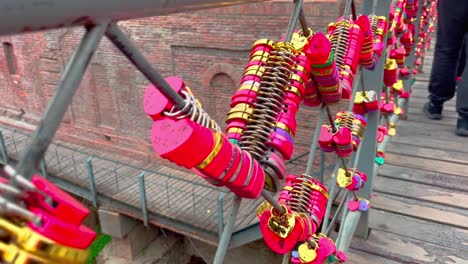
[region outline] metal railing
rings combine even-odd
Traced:
[[[62,188],[69,189],[67,185],[77,185],[85,189],[87,193],[84,197],[89,199],[95,207],[100,206],[98,202],[98,194],[111,198],[115,202],[120,202],[132,207],[141,212],[130,216],[142,219],[146,225],[151,221],[149,214],[158,214],[184,223],[196,230],[204,230],[209,233],[215,238],[218,231],[218,224],[224,222],[224,216],[232,204],[233,195],[229,194],[227,189],[220,189],[201,181],[197,182],[194,174],[179,172],[185,177],[178,177],[162,171],[145,169],[118,161],[106,158],[74,148],[73,146],[62,143],[51,143],[41,163],[41,174],[45,177],[57,177],[62,179]],[[0,126],[0,151],[2,155],[2,163],[15,162],[21,157],[31,139],[33,134],[4,126]],[[215,239],[206,242],[217,243]],[[246,214],[242,217],[246,218],[250,215]]]

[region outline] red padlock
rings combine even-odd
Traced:
[[[55,217],[69,224],[76,225],[80,225],[89,214],[89,210],[70,195],[47,180],[38,175],[34,175],[31,181],[36,187],[40,191],[52,199],[52,204],[49,204],[41,194],[36,193],[32,193],[26,202],[28,209],[36,208],[40,208]]]
[[[154,120],[156,120],[161,117],[161,114],[165,111],[169,111],[174,106],[172,102],[167,99],[155,86],[151,84],[146,88],[143,101],[144,112]],[[165,78],[166,81],[176,93],[180,94],[185,88],[185,83],[178,77],[171,77]]]
[[[96,236],[95,232],[89,228],[83,225],[75,225],[64,222],[39,208],[33,208],[29,211],[40,217],[41,221],[41,225],[36,225],[35,223],[29,222],[27,226],[38,233],[54,241],[63,245],[80,249],[87,249],[91,244],[94,240]]]

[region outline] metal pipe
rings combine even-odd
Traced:
[[[302,30],[305,36],[309,36],[311,32],[310,31],[308,27],[308,24],[306,19],[302,8],[301,8],[299,16],[299,21],[302,28]],[[294,0],[295,3],[298,0]]]
[[[2,157],[5,165],[8,164],[8,159],[9,161],[8,154],[8,150],[4,140],[3,131],[0,131],[0,142]]]
[[[140,205],[141,203],[143,222],[145,227],[148,227],[148,219],[147,200],[146,196],[145,179],[145,172],[141,172],[141,173],[139,176],[139,181],[140,201]]]
[[[223,216],[224,208],[223,210],[224,204],[224,192],[220,192],[219,197],[218,195],[217,205],[218,223],[218,231],[219,239],[221,239],[221,235],[222,235],[224,227],[224,214]]]
[[[323,121],[323,117],[325,110],[325,106],[323,106],[320,111],[319,114],[316,127],[315,129],[311,147],[309,151],[309,156],[308,158],[307,165],[305,173],[306,175],[310,175],[311,172],[313,167],[313,163],[315,159],[315,153],[317,149],[318,143],[318,138],[320,133],[320,129]]]
[[[95,182],[94,172],[92,166],[92,164],[93,156],[90,156],[87,160],[86,162],[88,175],[89,182],[89,186],[90,194],[93,205],[93,206],[97,208],[97,195],[96,191]]]
[[[337,248],[342,251],[347,252],[348,249],[350,245],[352,239],[356,230],[356,228],[361,216],[361,212],[359,211],[354,211],[348,213],[342,227],[340,227],[344,230],[339,232],[343,234],[341,234],[341,237],[339,241],[337,241]]]
[[[88,25],[93,21],[102,21],[106,20],[113,21],[125,20],[153,16],[158,16],[181,12],[188,12],[198,10],[242,4],[267,1],[265,0],[179,0],[175,1],[161,0],[57,0],[7,0],[5,1],[0,1],[0,35],[13,34],[67,27],[84,25]]]
[[[225,227],[221,238],[219,243],[213,263],[216,264],[222,264],[224,261],[232,234],[234,226],[239,209],[242,199],[241,197],[235,196],[231,213],[227,223]]]
[[[268,191],[264,189],[261,194],[263,198],[269,202],[272,207],[273,207],[281,214],[286,213],[286,211],[284,209],[278,202]]]
[[[285,42],[290,42],[292,38],[293,33],[295,28],[301,12],[302,12],[302,8],[303,0],[294,0],[295,6],[293,14],[290,19],[288,26],[287,33],[286,32]],[[304,21],[305,23],[305,19],[304,17]]]
[[[107,37],[135,66],[147,79],[161,91],[161,93],[177,106],[178,109],[183,109],[185,102],[183,98],[177,93],[173,89],[165,80],[163,76],[151,66],[142,53],[140,52],[131,39],[129,39],[121,29],[115,23],[111,23],[106,32]]]
[[[32,141],[21,158],[17,166],[17,172],[29,180],[39,167],[40,162],[43,158],[45,153],[53,138],[68,107],[79,85],[89,63],[105,31],[108,24],[106,22],[95,26],[88,27],[87,30],[73,56],[69,62],[63,74],[53,97],[49,103],[41,119],[33,137]]]
[[[326,210],[325,215],[323,220],[321,232],[324,233],[328,226],[329,221],[329,217],[328,217],[331,211],[332,206],[334,198],[331,199],[329,198],[326,208]],[[334,193],[336,186],[337,174],[339,166],[339,161],[337,161],[334,169],[334,173],[330,183],[329,186],[329,197],[334,197]]]
[[[342,199],[331,221],[324,234],[328,236],[330,233],[332,227],[336,221],[336,218],[337,220],[339,214],[342,209],[344,204],[347,197],[347,194],[345,194]]]

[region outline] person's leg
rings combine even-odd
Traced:
[[[455,83],[458,58],[462,41],[465,31],[465,10],[468,5],[468,1],[448,0],[440,0],[437,7],[438,14],[437,37],[433,62],[429,86],[428,86],[430,102],[424,106],[424,111],[429,118],[434,119],[440,119],[441,117],[443,103],[453,97],[455,93]]]
[[[459,115],[459,117],[457,121],[457,125],[456,134],[462,136],[468,136],[468,70],[464,70],[462,76],[461,81],[458,86],[457,92],[456,105],[456,109]],[[464,51],[465,56],[465,60],[468,59],[467,55],[468,53],[468,46],[464,45],[465,53]],[[468,41],[468,34],[465,34],[465,41]]]
[[[466,40],[464,40],[462,45],[460,49],[459,60],[458,58],[457,69],[457,75],[456,73],[457,78],[456,81],[460,81],[459,77],[461,77],[464,71],[466,60],[466,44]]]

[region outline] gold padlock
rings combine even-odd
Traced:
[[[32,263],[37,264],[50,264],[55,263],[44,258],[37,256],[19,248],[19,247],[13,244],[6,244],[0,241],[0,259],[5,262],[9,264],[28,264]]]
[[[291,43],[296,51],[301,52],[308,42],[307,38],[304,36],[302,36],[297,33],[293,33],[292,40],[291,38]]]
[[[343,168],[339,168],[337,174],[337,183],[341,188],[345,188],[351,185],[352,184],[352,180],[351,176],[352,174],[348,172],[344,169]]]
[[[257,209],[257,216],[260,217],[265,211],[270,210],[272,206],[271,205],[268,201],[265,201],[261,203]]]
[[[365,96],[363,96],[362,92],[356,92],[354,102],[356,104],[360,104],[364,103]]]
[[[393,88],[395,91],[399,91],[403,89],[403,82],[402,80],[398,80],[393,86]]]
[[[313,261],[317,258],[317,250],[318,246],[317,242],[313,241],[311,242],[314,243],[315,247],[313,248],[309,247],[311,246],[306,242],[302,243],[298,248],[298,252],[301,262],[305,263],[309,263]]]
[[[398,108],[397,106],[394,110],[394,114],[399,115],[402,113],[402,108],[398,106]]]
[[[291,233],[294,228],[295,224],[295,218],[292,214],[288,213],[287,208],[283,205],[281,205],[285,211],[287,213],[280,214],[276,209],[272,207],[270,210],[271,210],[271,215],[272,215],[268,221],[268,225],[270,230],[280,237],[285,238]]]
[[[72,264],[79,263],[84,263],[87,259],[89,255],[89,250],[83,250],[65,246],[58,244],[52,240],[45,237],[38,233],[28,227],[21,227],[14,224],[5,219],[0,218],[0,228],[9,233],[12,237],[14,242],[22,249],[41,257],[53,259],[61,263],[68,263]]]

